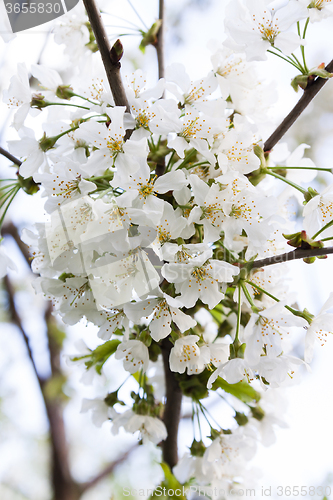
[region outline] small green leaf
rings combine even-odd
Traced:
[[[117,339],[112,340],[108,341],[103,344],[99,346],[94,350],[92,352],[90,356],[90,360],[85,362],[87,369],[94,365],[97,373],[101,374],[102,367],[109,357],[116,351],[118,346],[121,342],[121,341]]]
[[[220,388],[226,392],[233,395],[241,401],[245,403],[249,403],[253,401],[259,402],[261,396],[253,387],[246,382],[242,381],[235,384],[229,384],[227,381],[220,377],[218,377],[212,386],[213,390]]]

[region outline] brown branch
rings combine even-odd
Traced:
[[[48,378],[44,378],[40,376],[32,353],[28,336],[23,327],[21,319],[17,311],[15,303],[15,292],[7,275],[4,280],[8,297],[9,309],[12,321],[18,328],[26,345],[27,351],[39,385],[49,423],[50,442],[51,452],[51,475],[53,491],[53,500],[79,500],[80,496],[79,486],[74,480],[71,474],[69,463],[68,444],[66,439],[61,396],[50,396],[48,392],[48,383],[52,377],[61,376],[60,363],[60,346],[52,332],[54,332],[54,319],[51,313],[52,309],[51,304],[47,307],[44,317],[47,329],[47,334],[49,342],[49,352],[52,376]]]
[[[174,372],[170,370],[169,358],[172,344],[168,338],[167,338],[162,341],[161,346],[163,361],[165,378],[166,392],[166,402],[164,411],[163,420],[167,430],[167,436],[166,440],[162,442],[163,456],[163,461],[167,463],[171,469],[178,463],[178,430],[181,412],[182,392]]]
[[[4,156],[12,162],[18,166],[21,166],[22,162],[7,151],[1,147],[0,148],[0,154]]]
[[[164,9],[164,0],[159,0],[159,20],[161,21],[161,25],[157,34],[157,41],[155,45],[156,50],[157,54],[158,64],[158,71],[159,79],[164,78],[165,74],[164,51]]]
[[[273,149],[276,144],[285,134],[308,105],[325,84],[328,80],[317,76],[315,80],[309,82],[302,96],[298,102],[278,127],[273,133],[266,141],[264,145],[264,151],[267,152]],[[329,73],[333,72],[333,59],[325,68]]]
[[[5,235],[10,235],[14,240],[19,248],[25,259],[30,268],[31,264],[31,256],[29,252],[28,247],[20,238],[17,227],[12,223],[11,222],[6,224],[2,227],[2,234]]]
[[[121,455],[117,459],[106,466],[104,470],[103,470],[96,476],[88,482],[81,485],[80,486],[81,495],[94,486],[106,477],[113,473],[117,466],[124,462],[129,456],[138,446],[138,444],[134,444],[134,445]]]
[[[303,249],[297,249],[291,252],[286,252],[286,253],[254,261],[253,263],[249,263],[250,269],[259,268],[279,263],[298,259],[302,259],[311,257],[328,255],[333,253],[333,247],[329,247],[325,248]],[[246,268],[247,264],[243,265],[239,265]]]
[[[101,14],[96,5],[95,0],[83,0],[96,41],[98,47],[100,52],[112,93],[116,106],[125,106],[128,113],[130,108],[120,74],[120,62],[111,58],[111,49],[107,35],[101,18]]]
[[[16,308],[14,296],[15,296],[15,291],[7,274],[4,278],[4,283],[7,294],[8,300],[8,307],[10,315],[11,320],[17,327],[21,333],[23,339],[27,349],[28,355],[32,364],[32,366],[39,384],[42,391],[46,380],[41,377],[38,372],[34,359],[30,345],[29,339],[24,329],[20,318]]]

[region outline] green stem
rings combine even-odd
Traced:
[[[244,294],[250,305],[253,312],[257,314],[259,311],[260,310],[256,307],[250,294],[246,287],[245,283],[242,281],[240,281],[240,284],[244,293]]]
[[[235,345],[239,343],[239,335],[241,320],[241,287],[239,283],[238,285],[238,303],[237,318],[236,333],[234,341]]]
[[[307,190],[303,188],[295,183],[276,173],[268,170],[269,169],[264,169],[263,171],[268,174],[281,180],[291,186],[300,191],[303,195],[307,193]]]
[[[280,299],[279,299],[259,286],[247,279],[247,283],[262,293],[266,294],[268,296],[277,302],[280,302]],[[284,305],[285,308],[290,311],[293,315],[304,318],[305,319],[310,323],[308,316],[301,311],[299,311],[287,305]]]
[[[318,232],[313,235],[312,239],[314,240],[315,238],[325,230],[332,226],[333,224],[333,220],[332,220],[329,222],[321,228]]]
[[[265,168],[273,170],[275,169],[279,170],[284,169],[292,169],[311,170],[323,171],[327,172],[332,173],[332,169],[327,168],[313,167],[307,167],[289,166],[277,166],[273,167],[267,167]]]
[[[305,69],[300,62],[296,56],[292,53],[291,55],[297,63],[301,72],[303,73],[301,74],[307,74],[306,70]]]
[[[184,159],[182,163],[176,168],[178,169],[183,168],[188,162],[189,164],[190,159],[197,154],[197,151],[193,148],[187,155]]]
[[[48,106],[67,106],[79,108],[84,109],[89,111],[90,109],[90,108],[82,106],[69,103],[60,103],[50,102],[49,101]]]
[[[17,186],[17,187],[11,190],[9,193],[13,195],[11,197],[7,197],[6,200],[9,198],[9,202],[8,202],[6,207],[0,219],[0,229],[1,227],[3,222],[6,214],[13,200],[20,189],[20,186]]]
[[[273,50],[268,49],[267,52],[271,53],[276,56],[279,57],[290,64],[291,64],[296,68],[299,70],[300,70],[299,66],[290,59],[288,59],[277,53],[272,51]]]
[[[94,102],[87,98],[78,94],[74,93],[73,92],[73,96],[75,96],[87,101],[88,102],[93,105],[101,105],[98,103]]]

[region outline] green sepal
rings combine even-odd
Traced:
[[[308,203],[310,200],[316,196],[320,195],[319,194],[316,190],[311,187],[309,187],[307,191],[308,192],[305,192],[303,196],[304,196],[305,201],[302,203],[304,204]]]
[[[308,81],[309,80],[308,75],[304,75],[302,74],[297,76],[291,80],[291,85],[295,92],[298,92],[300,86],[303,90],[307,87]]]
[[[190,449],[192,457],[193,456],[197,456],[202,457],[204,454],[206,450],[206,446],[204,445],[203,441],[197,441],[194,439],[192,443]]]
[[[260,421],[264,418],[265,414],[264,410],[259,406],[254,406],[256,407],[251,407],[251,411],[253,418],[258,419],[256,420]]]
[[[41,150],[45,152],[53,148],[58,139],[58,136],[52,137],[47,137],[45,131],[42,139],[40,139],[39,143]]]
[[[56,96],[61,99],[70,100],[76,94],[73,92],[73,88],[69,85],[60,85],[59,87],[58,85],[56,92]]]
[[[61,274],[58,278],[60,280],[64,282],[65,283],[67,279],[74,278],[75,278],[75,275],[71,273],[67,273],[65,272]]]
[[[30,195],[32,195],[38,192],[40,188],[38,184],[34,181],[32,177],[27,178],[23,178],[19,173],[18,176],[18,180],[21,187],[24,191],[26,193]]]
[[[118,390],[111,393],[108,393],[104,400],[107,406],[113,407],[117,403],[124,406],[125,404],[124,402],[118,399]]]
[[[40,110],[50,105],[51,104],[47,101],[45,101],[45,97],[40,93],[38,94],[34,93],[36,94],[32,94],[32,99],[30,103],[30,107],[33,108],[39,109]]]
[[[142,39],[140,43],[139,48],[143,54],[144,52],[145,54],[145,48],[149,45],[156,45],[157,41],[157,36],[160,28],[162,24],[162,20],[157,20],[149,29],[146,33],[142,30],[140,30],[140,31],[142,35]]]
[[[247,416],[243,413],[236,411],[234,418],[239,426],[243,426],[247,424],[249,420]]]

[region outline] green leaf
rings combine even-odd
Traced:
[[[117,339],[112,340],[108,341],[103,344],[99,346],[94,350],[92,352],[90,356],[90,360],[85,362],[87,369],[94,365],[96,369],[97,373],[101,374],[102,367],[109,357],[116,351],[118,346],[122,342]]]
[[[253,401],[259,402],[261,396],[253,387],[246,382],[242,381],[235,384],[230,384],[222,378],[218,377],[216,381],[213,384],[212,389],[215,390],[219,388],[223,389],[226,392],[233,395],[241,401],[245,403],[249,403]]]
[[[155,490],[149,498],[149,500],[157,499],[158,498],[164,500],[174,499],[181,500],[186,500],[186,498],[183,494],[183,486],[176,478],[172,473],[169,467],[166,463],[163,462],[160,464],[163,470],[165,478],[163,482]]]

